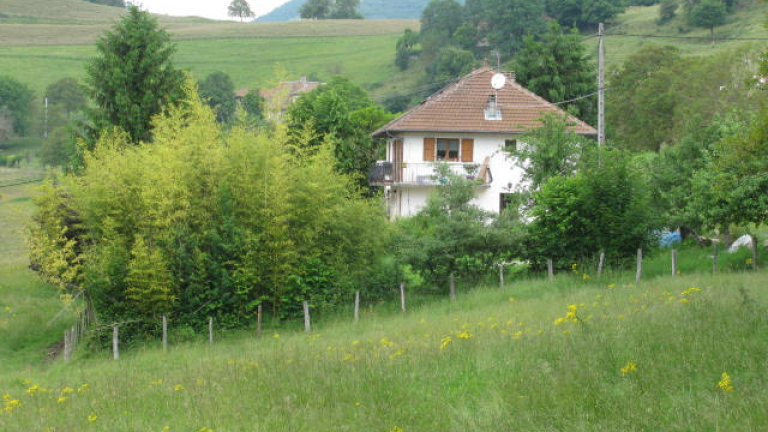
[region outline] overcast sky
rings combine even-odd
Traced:
[[[132,2],[153,13],[177,16],[199,16],[212,19],[218,19],[222,20],[231,19],[227,14],[228,7],[232,0],[137,0]],[[249,0],[248,2],[251,8],[257,17],[265,14],[289,0]]]

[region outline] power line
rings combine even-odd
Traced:
[[[615,33],[613,34],[605,34],[606,37],[629,37],[652,38],[680,39],[683,40],[703,40],[710,41],[713,39],[708,36],[685,36],[663,35],[636,34],[620,33]],[[721,38],[715,38],[715,41],[768,41],[768,37],[723,37]]]

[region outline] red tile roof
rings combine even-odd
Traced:
[[[511,79],[507,79],[504,87],[498,90],[498,105],[502,115],[502,120],[486,120],[484,111],[488,104],[489,97],[497,93],[491,86],[491,80],[496,72],[488,68],[482,68],[474,71],[461,79],[429,97],[423,102],[373,133],[373,137],[385,137],[388,133],[407,132],[462,132],[485,133],[508,133],[515,134],[524,133],[541,125],[539,120],[545,112],[566,115],[564,111],[519,85]],[[571,131],[583,135],[597,135],[597,130],[575,117],[568,115]]]

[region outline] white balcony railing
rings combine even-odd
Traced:
[[[436,164],[429,162],[418,163],[378,161],[371,169],[369,175],[369,182],[374,186],[429,186],[442,184],[441,179],[436,170]],[[448,167],[453,174],[472,180],[477,180],[479,186],[491,183],[492,177],[487,164],[469,163],[447,163]]]

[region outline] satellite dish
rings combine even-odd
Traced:
[[[494,89],[498,90],[502,89],[505,85],[506,81],[506,77],[504,74],[500,73],[496,73],[492,78],[491,83],[491,85]]]

